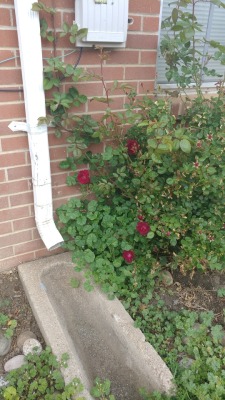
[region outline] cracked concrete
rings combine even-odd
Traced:
[[[96,376],[110,379],[113,393],[117,400],[141,400],[138,391],[140,387],[144,387],[149,391],[157,390],[168,393],[173,389],[172,374],[152,346],[146,342],[144,336],[140,330],[133,327],[133,321],[122,305],[117,299],[111,301],[96,287],[90,294],[83,288],[82,283],[75,289],[71,287],[70,282],[72,276],[82,281],[82,274],[74,272],[74,265],[71,261],[71,254],[67,253],[23,264],[18,267],[21,280],[40,329],[47,344],[51,346],[53,352],[58,356],[66,352],[70,356],[68,368],[63,371],[66,382],[70,381],[75,376],[80,378],[85,387],[83,394],[87,400],[92,399],[89,391]]]

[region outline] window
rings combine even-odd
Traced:
[[[225,45],[225,9],[216,6],[208,2],[200,2],[196,4],[196,16],[199,23],[202,24],[202,32],[199,32],[196,36],[197,39],[201,39],[205,38],[208,40],[212,40],[220,42],[223,45]],[[160,47],[158,51],[157,68],[157,83],[162,85],[169,84],[165,76],[166,69],[166,65],[165,61],[160,52]],[[166,18],[170,16],[173,8],[174,8],[173,0],[160,0],[163,2],[162,7],[162,21]],[[219,61],[214,60],[210,60],[210,62],[206,65],[210,68],[214,68],[220,75],[225,76],[225,65],[221,65]],[[213,55],[216,50],[211,48],[206,44],[201,44],[199,50],[204,54],[208,53]],[[203,82],[209,86],[218,80],[218,77],[203,76]],[[161,30],[160,35],[160,41],[166,31]],[[184,9],[191,12],[191,5]],[[174,82],[170,81],[169,83],[171,84]]]

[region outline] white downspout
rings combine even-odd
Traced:
[[[45,103],[45,97],[43,87],[43,74],[42,53],[40,32],[39,19],[39,13],[31,11],[33,0],[14,0],[15,6],[17,26],[22,72],[27,123],[21,123],[13,122],[8,126],[14,131],[19,130],[23,130],[27,131],[31,158],[34,199],[35,217],[37,228],[42,239],[48,250],[56,249],[63,242],[63,238],[57,229],[54,222],[53,217],[52,193],[49,152],[47,125],[38,126],[38,118],[46,116]]]

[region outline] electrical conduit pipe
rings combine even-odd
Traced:
[[[26,114],[26,123],[17,122],[13,122],[8,126],[14,131],[22,130],[27,131],[31,159],[34,200],[35,218],[38,231],[47,249],[52,250],[60,246],[63,241],[62,237],[55,225],[53,218],[52,194],[50,164],[47,125],[38,126],[38,118],[46,116],[45,101],[45,97],[43,87],[43,71],[42,54],[39,19],[39,13],[31,10],[32,6],[33,0],[14,0],[15,7],[19,45],[23,82]]]

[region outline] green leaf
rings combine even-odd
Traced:
[[[69,25],[65,22],[64,22],[62,27],[64,32],[67,33],[69,32]]]
[[[69,39],[71,44],[74,44],[76,41],[76,37],[74,36],[70,36]]]
[[[172,15],[171,13],[173,23],[175,24],[177,22],[178,16],[178,9],[176,8],[175,7],[172,11]]]
[[[73,289],[74,288],[78,288],[80,285],[80,281],[79,280],[75,278],[71,278],[70,283]]]
[[[154,238],[155,235],[154,232],[150,231],[147,235],[147,238],[150,239]]]
[[[208,167],[207,169],[207,173],[208,171],[209,175],[212,175],[216,173],[217,172],[216,168],[212,167]]]
[[[152,160],[156,163],[162,163],[162,161],[160,157],[154,153],[151,155]]]
[[[89,247],[90,247],[95,243],[96,243],[98,239],[97,240],[97,236],[93,233],[90,233],[87,237],[86,242]]]
[[[169,185],[173,185],[174,184],[174,180],[172,178],[168,178],[166,181],[167,184]]]
[[[182,139],[180,142],[180,146],[181,150],[185,153],[190,153],[191,151],[191,145],[190,141],[186,139]]]
[[[148,142],[149,147],[155,149],[157,148],[157,141],[153,139],[149,139]]]
[[[91,200],[88,204],[88,211],[93,212],[95,211],[98,205],[97,201],[95,200]]]
[[[93,253],[90,249],[86,249],[84,252],[84,258],[87,263],[91,263],[95,260],[95,256],[94,251]]]
[[[86,36],[88,32],[88,29],[86,28],[82,28],[78,30],[77,34],[77,38],[82,38]]]
[[[113,157],[113,150],[112,148],[108,146],[107,148],[106,146],[105,152],[103,154],[103,160],[108,161],[112,159]]]
[[[74,67],[72,65],[68,64],[66,67],[66,72],[68,75],[72,75],[74,72]]]
[[[47,78],[44,78],[43,84],[44,90],[48,90],[52,89],[52,88],[54,85],[53,81]]]
[[[40,2],[40,5],[38,2],[34,2],[32,5],[32,11],[39,11],[43,9],[43,7]]]

